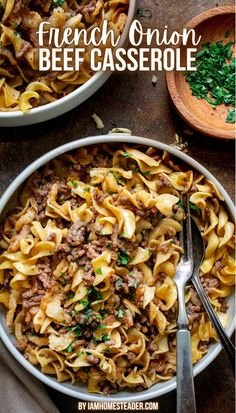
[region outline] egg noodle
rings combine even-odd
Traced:
[[[40,23],[47,22],[48,29],[56,28],[62,31],[66,29],[79,30],[85,30],[89,33],[96,27],[102,27],[104,21],[108,21],[108,29],[113,31],[116,38],[122,33],[126,22],[129,4],[129,0],[84,0],[80,1],[72,0],[0,0],[0,19],[1,23],[0,40],[0,111],[21,111],[25,112],[31,108],[47,104],[67,95],[91,78],[93,74],[90,65],[90,55],[93,45],[85,46],[81,40],[78,48],[84,47],[83,62],[77,71],[58,72],[50,71],[40,73],[38,57],[39,46],[37,33]]]
[[[176,371],[177,292],[173,279],[182,251],[178,238],[185,212],[180,199],[182,193],[188,193],[194,219],[200,229],[206,244],[205,256],[201,268],[201,281],[224,327],[227,323],[227,303],[225,298],[232,292],[235,277],[234,244],[234,226],[226,209],[223,198],[214,184],[198,172],[190,170],[187,164],[179,164],[167,153],[151,147],[124,145],[120,147],[105,144],[78,149],[53,160],[30,177],[19,194],[19,204],[9,212],[2,225],[0,244],[0,301],[6,308],[6,324],[17,340],[17,347],[30,363],[40,368],[43,373],[56,376],[59,382],[68,381],[86,383],[90,392],[108,394],[126,388],[137,391],[145,389],[160,381],[171,379]],[[206,354],[209,343],[218,339],[193,287],[190,283],[185,290],[186,304],[191,334],[192,362],[196,363]]]

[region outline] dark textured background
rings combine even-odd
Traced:
[[[156,87],[151,84],[152,72],[140,72],[135,74],[129,73],[115,73],[98,92],[82,105],[68,113],[56,119],[42,124],[19,128],[0,128],[0,192],[4,191],[10,183],[18,174],[25,167],[41,155],[57,146],[75,139],[87,136],[100,134],[91,118],[91,114],[95,112],[102,118],[105,127],[102,133],[107,133],[115,124],[120,127],[130,128],[134,134],[155,139],[170,144],[174,142],[174,136],[176,132],[189,142],[188,154],[208,168],[223,185],[230,195],[234,197],[234,143],[212,139],[195,132],[193,136],[185,136],[184,130],[188,127],[178,116],[172,106],[166,89],[164,73],[157,73],[158,81]],[[199,413],[234,413],[234,382],[225,356],[222,352],[211,365],[195,379],[197,404]],[[142,17],[142,23],[146,26],[161,29],[166,23],[171,30],[180,30],[186,22],[201,12],[212,7],[226,5],[234,5],[233,1],[191,0],[160,1],[152,0],[138,0],[138,6],[152,11],[152,18]],[[76,401],[50,390],[62,413],[73,413],[77,411]],[[160,413],[175,413],[175,391],[158,398]]]

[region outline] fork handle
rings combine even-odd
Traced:
[[[194,385],[192,363],[191,347],[190,336],[190,331],[187,329],[180,329],[177,333],[177,413],[196,413],[196,407]]]
[[[235,348],[232,343],[230,339],[225,332],[214,310],[204,289],[201,284],[199,277],[196,273],[194,273],[192,279],[193,284],[205,309],[217,333],[217,334],[229,360],[231,368],[235,377]]]

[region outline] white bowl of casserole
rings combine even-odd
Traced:
[[[73,87],[73,79],[69,80],[70,74],[76,75],[76,72],[57,72],[62,74],[61,80],[65,76],[69,75],[67,84],[71,87],[73,91],[67,92],[63,95],[63,89],[61,89],[60,98],[54,99],[49,96],[51,92],[56,93],[59,83],[65,82],[56,78],[52,81],[55,83],[55,89],[49,85],[50,81],[45,87],[41,85],[45,82],[38,76],[44,76],[43,72],[39,73],[36,81],[28,81],[25,87],[25,91],[29,90],[32,94],[32,98],[38,99],[37,87],[43,97],[44,92],[48,95],[47,104],[44,98],[44,103],[25,111],[19,110],[13,106],[11,107],[11,102],[14,102],[15,95],[19,93],[17,88],[19,85],[17,84],[18,80],[10,73],[11,67],[9,63],[8,67],[3,66],[2,71],[1,86],[4,90],[4,94],[2,91],[1,101],[4,101],[4,96],[8,95],[8,107],[0,109],[0,127],[9,127],[29,125],[42,122],[56,117],[67,112],[82,103],[97,91],[106,81],[111,75],[113,71],[98,71],[92,75],[88,73],[86,76],[79,72],[81,77],[85,79],[81,81],[76,80],[77,88]],[[131,0],[130,3],[124,1],[124,6],[128,9],[126,21],[124,27],[120,36],[120,40],[117,47],[122,47],[127,43],[128,39],[129,29],[135,14],[136,8],[136,0]],[[19,48],[16,41],[20,41],[20,35],[14,27],[18,27],[16,22],[16,17],[13,12],[13,20],[11,29],[6,19],[6,27],[3,35],[5,40],[9,35],[15,48]],[[7,62],[7,58],[14,59],[14,55],[8,57],[8,50],[3,50],[3,57]],[[23,39],[22,50],[27,49],[28,43]],[[32,20],[32,16],[26,17],[24,24],[28,25],[28,21]],[[23,104],[29,107],[27,101],[30,98],[26,96]],[[57,12],[59,17],[62,11],[62,9]],[[9,85],[4,86],[9,78]],[[35,16],[36,22],[38,17],[34,10]],[[31,55],[26,58],[30,61]],[[36,52],[36,46],[32,50]],[[63,2],[58,3],[63,6]],[[70,23],[73,27],[74,22]],[[5,27],[5,21],[2,26]],[[17,64],[22,60],[14,63]],[[122,2],[120,6],[122,10]],[[20,96],[24,96],[22,92]],[[9,44],[6,41],[6,46]],[[50,75],[49,76],[53,75],[53,71]],[[22,67],[20,72],[22,74]]]
[[[9,210],[16,205],[16,200],[21,187],[30,175],[51,160],[65,153],[83,148],[83,151],[87,149],[93,145],[97,148],[103,145],[116,144],[118,151],[122,146],[121,155],[126,160],[136,156],[133,150],[138,149],[138,145],[143,145],[146,147],[152,147],[154,152],[161,153],[165,151],[171,155],[175,164],[179,162],[189,168],[194,170],[198,176],[202,175],[213,184],[214,191],[218,191],[223,198],[226,207],[229,220],[233,219],[234,213],[234,207],[230,198],[224,189],[208,170],[203,167],[197,162],[187,155],[162,143],[149,139],[138,137],[122,135],[118,135],[90,137],[72,142],[59,147],[49,152],[31,164],[16,178],[3,195],[0,203],[1,219],[4,218]],[[17,349],[14,344],[15,340],[14,335],[9,333],[8,327],[6,325],[4,312],[2,311],[0,317],[0,337],[8,349],[21,365],[42,382],[61,392],[73,397],[89,401],[108,401],[107,396],[100,394],[89,393],[85,385],[79,382],[72,384],[65,382],[59,383],[57,379],[42,373],[39,368],[32,365]],[[109,400],[114,401],[138,401],[152,399],[168,392],[176,388],[176,380],[174,376],[172,378],[157,382],[150,387],[138,392],[121,388],[116,394],[109,395]],[[208,366],[215,358],[221,350],[221,345],[216,342],[209,344],[207,353],[194,365],[194,375],[198,374]],[[234,299],[231,294],[227,299],[229,306],[227,313],[228,319],[226,330],[229,335],[233,334],[234,328],[234,319],[235,315],[234,306]],[[152,173],[151,167],[149,167],[150,174],[144,173],[143,176],[146,180]],[[101,275],[101,268],[97,273]],[[109,344],[112,348],[114,342]],[[142,171],[142,163],[139,164]],[[141,173],[133,170],[133,173]],[[137,371],[139,363],[135,367]],[[75,183],[71,186],[75,188]],[[82,355],[78,353],[78,358]],[[177,174],[174,172],[174,178]],[[109,236],[112,241],[112,235]],[[162,207],[160,203],[160,211]]]

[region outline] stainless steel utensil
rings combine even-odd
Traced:
[[[205,249],[203,239],[199,230],[199,229],[192,218],[192,236],[194,251],[194,268],[191,280],[208,315],[216,331],[221,343],[223,348],[225,351],[230,363],[232,369],[235,376],[235,348],[227,335],[224,330],[217,316],[207,295],[201,283],[199,275],[199,269],[201,265],[204,255]]]
[[[181,198],[186,208],[186,218],[183,222],[183,228],[180,234],[180,243],[184,252],[177,267],[174,280],[177,288],[179,308],[177,322],[178,327],[177,338],[177,413],[196,413],[196,407],[194,386],[192,360],[190,335],[188,319],[185,306],[185,296],[184,291],[186,283],[190,280],[193,272],[193,254],[192,245],[191,224],[190,207],[186,194]]]

